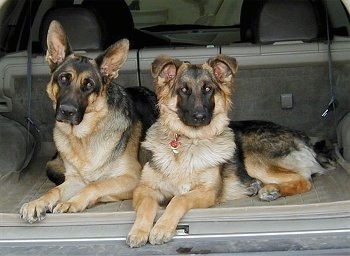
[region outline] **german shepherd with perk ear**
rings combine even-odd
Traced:
[[[54,213],[79,212],[100,202],[104,202],[131,199],[133,191],[139,181],[142,167],[138,160],[138,156],[140,140],[146,130],[157,118],[156,96],[150,91],[142,87],[123,88],[114,81],[127,58],[129,49],[129,43],[128,39],[123,39],[110,46],[106,51],[94,59],[75,54],[71,49],[66,33],[60,23],[56,21],[52,21],[49,27],[47,39],[47,53],[46,57],[51,71],[51,79],[47,86],[47,93],[52,101],[56,120],[54,131],[54,140],[58,153],[55,163],[51,165],[52,171],[51,179],[60,178],[52,181],[63,184],[55,187],[39,198],[23,205],[20,210],[20,214],[23,219],[31,223],[44,219],[48,210]]]
[[[321,173],[325,171],[315,158],[315,154],[306,136],[301,133],[287,129],[272,123],[259,121],[229,122],[228,113],[231,108],[231,98],[234,88],[234,82],[237,66],[235,58],[223,55],[215,56],[202,65],[190,64],[161,54],[152,64],[152,72],[160,113],[160,117],[152,127],[147,131],[146,138],[142,145],[152,152],[152,159],[143,167],[141,180],[133,195],[133,204],[136,211],[136,220],[125,241],[131,247],[139,247],[149,242],[153,244],[162,244],[172,239],[179,221],[189,209],[211,207],[216,203],[258,194],[262,200],[273,200],[280,196],[291,195],[308,191],[311,187],[310,178],[312,173]],[[163,203],[167,203],[164,213],[153,226],[158,206]]]

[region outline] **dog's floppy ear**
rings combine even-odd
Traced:
[[[54,20],[50,23],[47,36],[47,46],[46,59],[48,62],[51,72],[55,70],[57,66],[63,62],[66,57],[72,53],[72,51],[67,35],[62,26],[58,21]]]
[[[181,66],[182,62],[180,60],[171,58],[170,56],[164,55],[159,55],[153,62],[151,68],[151,72],[153,77],[156,81],[156,86],[161,87],[170,82],[174,79],[177,73],[178,67]]]
[[[98,56],[95,60],[100,69],[100,71],[103,77],[109,81],[110,81],[117,77],[120,69],[123,65],[127,59],[129,51],[129,40],[127,39],[121,39],[106,49],[105,52]]]
[[[233,89],[234,81],[233,83],[233,78],[234,78],[237,71],[237,62],[235,58],[224,55],[217,55],[216,57],[210,58],[207,62],[209,66],[211,66],[212,70],[215,77],[221,86],[226,87],[227,87],[231,90]]]

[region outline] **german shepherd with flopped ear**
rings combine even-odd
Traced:
[[[21,217],[30,223],[42,220],[48,210],[54,213],[79,212],[98,203],[128,199],[132,199],[132,193],[139,181],[142,167],[138,160],[138,156],[140,140],[148,127],[154,122],[157,116],[156,96],[150,91],[142,87],[123,88],[114,81],[127,58],[129,49],[129,43],[128,39],[123,39],[110,46],[104,53],[94,59],[72,53],[66,33],[60,23],[53,20],[49,27],[47,39],[48,48],[46,57],[51,71],[51,79],[47,86],[47,93],[52,101],[56,120],[54,131],[54,141],[59,154],[51,166],[51,179],[57,183],[63,183],[55,187],[39,198],[23,205],[20,210]]]
[[[136,220],[126,239],[127,244],[131,247],[140,247],[148,241],[152,244],[162,244],[172,239],[178,223],[185,213],[193,208],[211,207],[216,203],[258,194],[262,200],[274,200],[280,196],[291,195],[308,191],[311,187],[310,176],[314,173],[322,173],[326,170],[316,160],[314,151],[306,136],[299,132],[293,131],[272,123],[259,121],[230,122],[228,116],[231,105],[231,98],[234,88],[234,82],[237,66],[235,58],[221,55],[211,58],[203,65],[195,65],[163,55],[155,59],[152,65],[152,72],[161,116],[147,132],[146,138],[142,145],[153,153],[152,158],[143,168],[141,180],[133,195],[133,204],[136,211]],[[153,226],[158,206],[163,203],[167,204],[164,213]]]

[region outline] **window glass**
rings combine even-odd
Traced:
[[[127,3],[128,4],[133,16],[135,25],[138,28],[142,28],[150,26],[166,24],[175,24],[179,25],[184,24],[193,24],[215,26],[227,26],[239,24],[241,4],[242,4],[242,0],[229,1],[221,0],[140,0],[128,0]],[[228,13],[227,10],[231,10]]]
[[[240,40],[239,27],[242,0],[229,1],[225,0],[133,0],[126,0],[134,21],[135,28],[164,40],[170,44],[209,45],[224,45],[236,42]]]

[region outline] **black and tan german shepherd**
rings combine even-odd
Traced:
[[[46,57],[51,71],[51,79],[47,86],[47,93],[52,101],[56,120],[54,131],[54,141],[59,154],[49,165],[49,176],[56,184],[63,183],[55,187],[39,198],[23,205],[20,210],[21,217],[30,223],[42,220],[48,211],[55,213],[74,212],[79,212],[99,202],[106,202],[127,199],[131,199],[133,190],[139,181],[142,167],[138,160],[140,140],[148,127],[157,119],[156,95],[143,87],[123,88],[114,81],[127,58],[129,49],[129,40],[123,39],[110,46],[106,51],[94,59],[75,54],[71,49],[66,33],[60,23],[53,20],[48,30],[47,43],[48,48]]]
[[[152,152],[152,159],[143,167],[141,181],[134,191],[133,202],[136,213],[136,220],[126,239],[127,244],[131,247],[140,247],[148,241],[152,244],[162,244],[172,239],[178,223],[185,213],[193,208],[204,208],[212,206],[216,203],[244,197],[258,193],[262,200],[273,200],[281,196],[299,194],[311,189],[311,174],[322,173],[326,170],[316,160],[316,155],[306,135],[272,123],[259,121],[230,122],[228,115],[231,105],[231,98],[234,88],[234,82],[237,66],[235,58],[219,55],[200,65],[191,64],[163,55],[155,59],[152,65],[155,89],[159,102],[160,118],[147,132],[143,146]],[[158,206],[163,203],[168,203],[163,214],[153,226]]]

